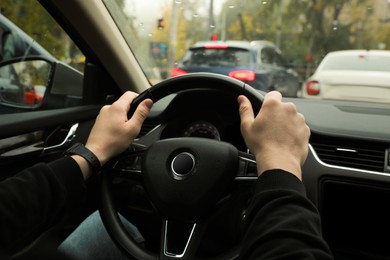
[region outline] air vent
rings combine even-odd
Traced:
[[[359,139],[334,137],[321,135],[312,133],[310,140],[310,142],[318,156],[323,162],[333,165],[367,170],[380,172],[384,172],[385,158],[385,150],[390,148],[390,143],[371,141]]]

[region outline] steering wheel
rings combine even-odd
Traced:
[[[112,159],[102,173],[102,199],[100,213],[107,230],[115,243],[126,255],[140,259],[194,259],[197,248],[202,238],[207,222],[207,217],[209,213],[220,199],[227,187],[237,178],[244,178],[248,176],[248,164],[255,164],[254,158],[250,154],[238,151],[236,147],[228,143],[204,138],[186,137],[156,140],[151,144],[133,151],[128,151],[119,157]],[[138,245],[127,232],[118,215],[111,190],[111,178],[108,172],[115,167],[117,171],[121,161],[128,160],[126,169],[118,169],[123,171],[141,176],[143,185],[150,200],[159,213],[163,221],[163,229],[159,254],[151,252]],[[208,73],[194,73],[168,79],[157,84],[139,95],[133,102],[129,114],[129,118],[139,103],[145,99],[150,98],[155,102],[171,94],[186,91],[207,90],[227,92],[233,96],[246,95],[251,102],[255,113],[260,110],[263,100],[263,94],[244,83],[226,76]],[[182,240],[182,249],[172,252],[170,244],[172,240],[170,231],[171,223],[189,223],[190,227]],[[216,258],[220,259],[233,259],[238,256],[239,250],[238,246],[227,252],[223,253]]]

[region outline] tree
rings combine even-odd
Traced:
[[[371,48],[379,42],[387,45],[388,39],[387,34],[379,33],[379,28],[389,31],[384,23],[378,27],[371,1],[365,0],[302,0],[298,1],[292,0],[282,0],[266,1],[246,0],[242,6],[237,1],[227,0],[223,8],[219,20],[225,21],[226,39],[231,40],[266,40],[274,42],[280,39],[280,46],[285,55],[299,65],[307,62],[305,59],[307,55],[314,58],[314,64],[318,63],[328,51],[356,48]],[[283,21],[281,27],[279,21]]]

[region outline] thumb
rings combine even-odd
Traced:
[[[138,127],[137,131],[138,133],[140,129],[142,124],[149,114],[150,110],[153,105],[153,101],[150,99],[146,99],[140,103],[132,116],[128,122],[128,124],[131,128],[136,127]]]
[[[246,126],[254,120],[254,115],[252,106],[250,102],[246,96],[242,95],[240,95],[237,100],[239,104],[239,112],[241,120],[241,126],[242,128],[246,128]]]

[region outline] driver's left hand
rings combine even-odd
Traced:
[[[115,102],[111,105],[107,105],[102,108],[91,131],[86,144],[86,147],[92,151],[98,158],[102,166],[111,158],[123,152],[133,141],[139,133],[142,125],[144,121],[147,117],[153,104],[152,99],[147,99],[141,102],[130,119],[128,119],[128,113],[131,103],[138,95],[137,93],[127,91]]]

